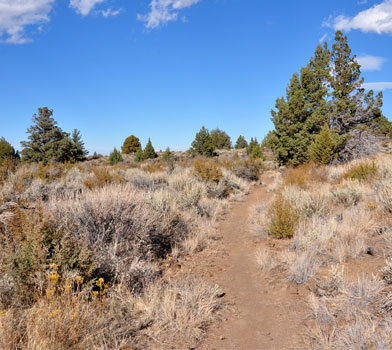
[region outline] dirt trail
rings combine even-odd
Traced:
[[[268,273],[262,273],[257,267],[255,256],[256,251],[264,244],[256,238],[249,225],[249,208],[254,205],[271,200],[272,194],[267,191],[268,185],[254,187],[250,194],[238,202],[234,202],[230,211],[222,220],[218,230],[220,237],[219,245],[224,249],[224,254],[218,255],[200,265],[198,270],[209,269],[208,274],[211,280],[218,284],[226,294],[225,298],[233,307],[233,311],[229,314],[227,319],[211,327],[207,338],[199,349],[221,349],[262,350],[285,349],[307,349],[301,343],[304,326],[304,296],[307,291],[302,291],[293,283],[288,282],[283,274],[278,272]],[[268,177],[266,173],[261,181],[268,183]]]

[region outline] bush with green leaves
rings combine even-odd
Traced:
[[[1,137],[0,140],[0,164],[5,160],[14,160],[18,158],[19,158],[19,155],[18,154],[9,142],[6,141],[4,137]]]
[[[245,138],[244,136],[240,135],[237,140],[234,147],[236,149],[243,149],[248,147],[248,143]]]
[[[123,159],[120,151],[118,151],[115,147],[114,150],[110,153],[109,157],[109,161],[110,165],[114,165],[118,163],[123,161]]]
[[[195,139],[192,143],[191,151],[194,153],[207,157],[212,157],[216,155],[214,144],[213,144],[209,130],[207,129],[203,126],[197,134],[196,133]]]
[[[139,140],[140,139],[133,135],[130,135],[130,136],[126,138],[123,144],[122,149],[122,153],[125,154],[135,153],[141,148],[141,144]]]
[[[251,138],[251,140],[247,148],[247,152],[250,157],[254,159],[263,159],[263,154],[261,146],[258,142],[256,137],[255,139]]]
[[[135,160],[137,162],[142,162],[144,159],[144,153],[142,149],[143,148],[139,148],[137,152],[136,151]]]
[[[329,164],[332,160],[335,153],[336,148],[337,144],[336,139],[332,131],[326,122],[319,135],[317,135],[313,143],[310,145],[309,150],[310,159],[316,164],[321,165],[325,165]]]
[[[169,147],[167,147],[165,151],[162,155],[162,160],[165,162],[169,162],[173,160],[174,156],[173,151],[172,153]]]
[[[228,150],[232,148],[231,138],[230,137],[226,132],[221,130],[218,127],[210,132],[210,135],[213,146],[214,144],[215,149],[224,149]]]

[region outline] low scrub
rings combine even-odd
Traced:
[[[299,218],[295,210],[291,204],[286,200],[282,197],[278,197],[272,204],[269,209],[267,215],[269,222],[268,227],[268,231],[271,236],[278,239],[294,237],[293,236],[299,222]]]

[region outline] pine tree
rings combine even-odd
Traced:
[[[135,157],[135,161],[138,162],[140,162],[144,160],[144,153],[141,147],[140,147],[136,153]]]
[[[88,152],[85,148],[84,143],[82,140],[81,134],[79,130],[75,129],[74,129],[71,136],[71,154],[72,162],[85,161],[88,154]]]
[[[240,135],[237,140],[234,147],[236,149],[240,149],[247,148],[248,146],[248,144],[244,136]]]
[[[319,165],[326,165],[330,163],[334,156],[337,145],[336,137],[334,136],[332,131],[326,122],[319,135],[317,135],[314,141],[309,148],[310,159],[315,163]]]
[[[144,159],[153,159],[158,157],[158,156],[155,151],[154,147],[152,145],[150,138],[149,138],[144,150],[143,155],[144,155]]]
[[[109,158],[109,163],[110,165],[114,165],[122,161],[123,161],[123,159],[120,151],[118,151],[115,147],[114,150],[110,153]]]
[[[130,136],[126,138],[123,144],[122,149],[122,153],[124,154],[135,153],[141,148],[141,144],[139,140],[140,139],[133,135],[130,135]]]
[[[173,158],[173,153],[171,152],[169,147],[168,146],[162,156],[162,160],[165,162],[170,162]]]
[[[331,60],[332,73],[330,76],[330,82],[332,89],[332,109],[331,120],[332,126],[340,135],[348,133],[359,124],[366,123],[373,119],[379,114],[382,103],[382,92],[375,96],[371,89],[366,95],[362,86],[364,80],[361,76],[360,66],[356,59],[356,55],[351,55],[351,50],[348,44],[347,36],[344,36],[341,31],[337,31],[335,37],[335,42],[332,47]]]
[[[258,143],[257,138],[253,139],[252,137],[248,147],[247,148],[247,153],[251,158],[256,159],[261,159],[263,158],[263,154],[261,145]]]
[[[203,126],[197,134],[196,133],[195,139],[192,143],[192,147],[191,150],[197,154],[207,157],[212,157],[216,155],[214,145],[213,145],[209,131]]]
[[[69,134],[61,130],[57,125],[57,123],[52,116],[54,110],[50,110],[46,107],[38,109],[38,115],[33,115],[33,121],[34,125],[27,129],[28,137],[29,141],[22,141],[21,144],[23,148],[22,155],[24,160],[30,162],[42,162],[46,163],[50,160],[63,161],[68,161],[71,155],[68,153],[70,150]]]
[[[210,132],[210,135],[213,146],[214,144],[215,149],[224,149],[228,150],[232,148],[231,138],[230,137],[226,132],[221,130],[218,127]]]

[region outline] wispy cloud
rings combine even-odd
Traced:
[[[328,35],[326,32],[319,40],[319,43],[323,43],[326,39]]]
[[[392,82],[373,82],[369,83],[365,83],[361,86],[367,90],[384,91],[382,90],[392,89]]]
[[[152,0],[150,3],[150,11],[147,15],[138,14],[137,17],[140,20],[145,22],[145,27],[152,29],[157,28],[162,25],[166,24],[170,21],[174,21],[178,19],[179,10],[187,8],[199,2],[201,0]]]
[[[109,9],[100,11],[100,12],[105,18],[109,17],[113,17],[118,15],[124,10],[121,8],[116,10]]]
[[[106,0],[70,0],[70,7],[75,9],[77,13],[81,14],[83,16],[87,16],[95,7],[97,5],[104,2]]]
[[[383,64],[385,63],[386,59],[382,57],[380,57],[369,55],[358,56],[357,59],[358,62],[361,66],[361,70],[364,71],[375,71],[381,70]]]
[[[384,0],[383,2],[365,10],[360,12],[353,17],[349,17],[342,15],[332,18],[331,18],[323,23],[324,26],[332,27],[336,30],[342,30],[349,31],[355,29],[360,30],[366,33],[373,32],[380,34],[392,34],[392,0]]]
[[[50,20],[49,14],[51,12],[54,0],[0,0],[0,42],[19,44],[23,44],[31,41],[31,38],[26,37],[25,32],[26,27],[31,26],[35,26],[39,28],[41,24]]]

